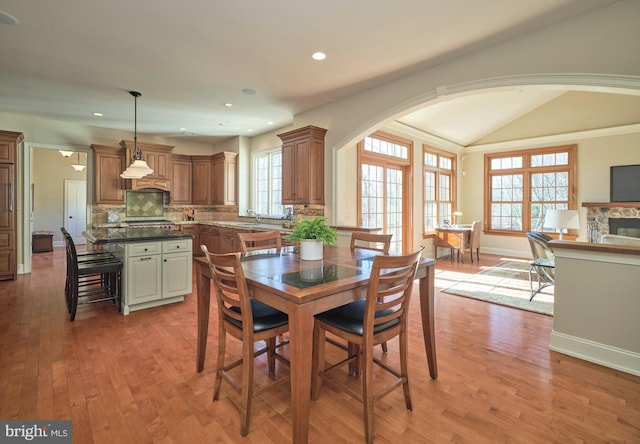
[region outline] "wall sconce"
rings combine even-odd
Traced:
[[[559,230],[559,239],[563,241],[563,233],[565,229],[579,229],[579,216],[577,210],[548,209],[545,214],[543,226],[549,228]]]

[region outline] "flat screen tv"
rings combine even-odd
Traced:
[[[621,166],[610,166],[610,202],[640,202],[640,165],[625,165]]]

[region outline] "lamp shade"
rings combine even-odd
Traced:
[[[548,209],[546,212],[543,227],[549,228],[558,229],[560,234],[559,237],[562,241],[563,237],[563,229],[579,229],[579,218],[577,210],[570,210]]]

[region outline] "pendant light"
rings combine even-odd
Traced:
[[[77,164],[71,164],[71,165],[75,170],[75,171],[79,172],[83,171],[86,166],[80,163],[80,154],[78,151],[77,156],[78,156],[78,160]]]
[[[137,98],[141,96],[141,93],[136,91],[131,91],[129,92],[134,98],[134,147],[130,164],[124,172],[120,176],[121,178],[128,179],[136,179],[141,178],[149,174],[153,173],[153,171],[147,164],[144,159],[141,149],[137,147]]]

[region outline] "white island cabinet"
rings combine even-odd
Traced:
[[[185,295],[192,292],[192,238],[159,241],[128,243],[117,243],[114,253],[121,257],[125,267],[122,284],[123,294],[123,311],[125,315],[133,311],[166,304],[183,301]]]

